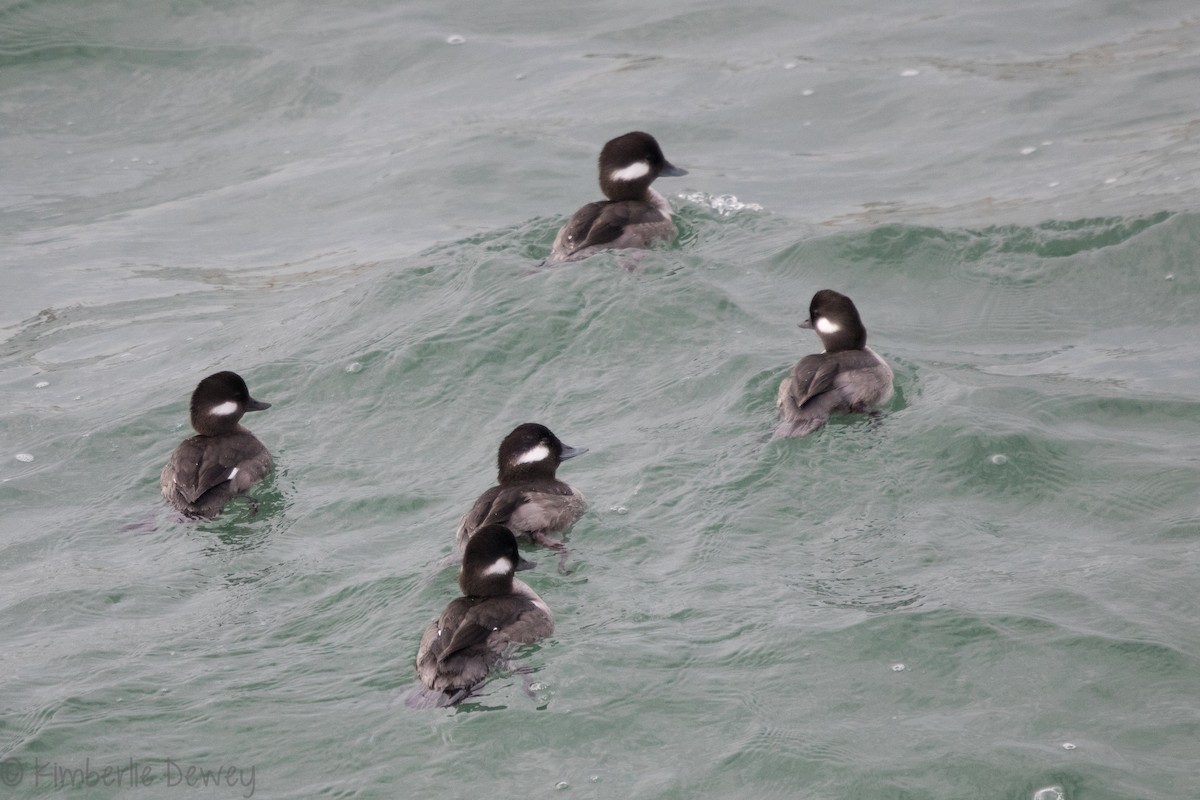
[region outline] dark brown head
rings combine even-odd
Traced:
[[[825,289],[817,292],[810,301],[809,318],[800,324],[801,328],[815,330],[820,337],[826,353],[865,348],[867,339],[867,333],[855,305],[849,297],[832,290]]]
[[[617,201],[642,199],[651,183],[659,176],[678,176],[687,174],[686,170],[677,167],[667,161],[658,143],[650,134],[639,131],[634,131],[611,140],[605,144],[599,157],[599,170],[601,191],[610,200]]]
[[[236,429],[241,418],[246,412],[267,409],[272,404],[256,400],[250,396],[246,382],[237,374],[230,371],[222,371],[209,376],[202,380],[192,394],[190,409],[191,424],[198,433],[210,436],[230,432]]]
[[[492,524],[479,528],[466,544],[458,581],[463,594],[469,597],[499,596],[512,593],[514,573],[533,565],[520,556],[514,534],[507,527],[496,524]]]
[[[501,443],[498,452],[498,481],[502,483],[533,478],[554,478],[557,467],[562,461],[586,453],[588,448],[573,447],[563,443],[545,426],[535,423],[526,423],[516,427]]]

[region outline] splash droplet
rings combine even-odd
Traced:
[[[1064,789],[1060,786],[1054,785],[1037,790],[1033,795],[1033,800],[1064,800]]]
[[[1069,742],[1065,742],[1061,745],[1063,749],[1068,751],[1076,749],[1076,744]]]
[[[898,672],[905,671],[906,665],[902,663],[896,663],[891,666],[891,671]]]

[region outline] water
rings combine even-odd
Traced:
[[[1200,19],[1191,3],[721,5],[678,0],[665,4],[393,4],[11,3],[0,8],[0,394],[0,699],[0,779],[12,797],[399,797],[511,795],[652,798],[1195,798],[1200,745],[1198,422],[1200,157],[1195,138]],[[589,453],[560,471],[592,504],[570,535],[569,575],[543,566],[529,579],[556,612],[555,637],[521,651],[520,672],[497,675],[479,700],[450,711],[416,712],[403,705],[422,628],[456,592],[450,555],[456,518],[491,481],[497,441],[519,421],[540,421]],[[246,421],[277,457],[257,514],[239,504],[213,523],[179,524],[158,504],[157,471],[186,430],[186,399],[200,376],[235,368],[273,408]],[[777,381],[817,340],[797,327],[813,291],[828,286],[853,296],[898,385],[882,425],[842,419],[807,440],[769,442]],[[602,141],[632,128],[650,129],[689,176],[660,182],[679,212],[680,241],[639,261],[613,253],[545,272],[535,269],[567,212],[597,196],[592,164]]]

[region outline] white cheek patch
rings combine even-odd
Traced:
[[[512,561],[506,557],[501,557],[481,573],[486,576],[495,575],[504,575],[511,574],[514,570],[514,566]]]
[[[228,476],[227,480],[231,481],[235,478],[239,471],[239,467],[234,467]]]
[[[238,409],[237,403],[233,401],[227,401],[211,408],[209,413],[213,415],[220,416],[230,415],[236,413]]]
[[[550,457],[550,449],[545,444],[539,444],[513,460],[513,464],[517,465],[541,461]]]
[[[828,335],[836,333],[841,330],[841,326],[824,317],[818,317],[815,325],[817,332]]]
[[[634,163],[620,169],[614,170],[610,173],[610,179],[614,181],[632,181],[647,175],[650,171],[650,166],[648,162],[643,160]]]

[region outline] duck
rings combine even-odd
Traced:
[[[658,142],[652,135],[641,131],[632,131],[607,142],[602,149],[598,160],[600,189],[607,199],[590,203],[578,209],[557,233],[550,254],[544,263],[548,265],[577,261],[604,250],[633,248],[647,249],[676,236],[669,202],[650,186],[660,176],[684,176],[687,171],[672,164],[666,159]]]
[[[522,581],[515,578],[515,572],[522,568],[516,538],[506,526],[489,524],[480,528],[466,545],[458,580],[462,595],[450,603],[424,633],[416,657],[416,669],[423,688],[409,697],[408,704],[414,707],[447,707],[461,702],[473,694],[491,671],[503,662],[511,645],[529,643],[551,636],[554,629],[553,616],[549,607],[535,591]]]
[[[160,473],[161,496],[172,506],[188,518],[213,518],[219,515],[230,500],[245,493],[273,468],[272,456],[264,444],[240,423],[244,413],[269,409],[272,404],[252,398],[245,380],[234,371],[221,371],[208,376],[199,382],[191,397],[190,422],[197,435],[184,440],[173,452]]]
[[[806,356],[797,362],[778,388],[776,403],[779,422],[775,430],[775,437],[802,437],[822,427],[834,412],[877,414],[878,407],[889,399],[893,392],[893,372],[886,362],[867,345],[867,331],[855,305],[849,297],[834,290],[822,289],[814,294],[809,304],[809,316],[799,327],[815,330],[825,348],[823,352]]]
[[[581,493],[555,476],[561,462],[589,452],[587,448],[566,445],[547,427],[538,423],[523,423],[512,430],[500,443],[497,455],[498,472],[497,483],[482,494],[461,518],[456,531],[456,549],[460,553],[477,530],[490,523],[503,524],[519,537],[544,546],[562,548],[562,541],[552,537],[574,523],[586,511],[587,501]]]

